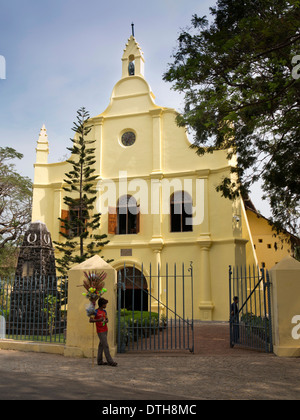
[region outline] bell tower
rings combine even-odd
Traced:
[[[122,78],[135,76],[139,76],[144,78],[144,62],[145,62],[142,50],[141,49],[134,36],[134,27],[132,23],[132,34],[128,40],[127,44],[122,57]]]

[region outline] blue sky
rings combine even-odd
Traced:
[[[84,0],[11,0],[7,2],[2,1],[0,12],[0,55],[4,56],[6,61],[6,80],[0,80],[0,145],[13,147],[25,156],[18,164],[18,169],[21,174],[33,178],[36,142],[42,125],[46,125],[50,148],[49,163],[62,160],[70,143],[69,139],[73,134],[71,129],[78,108],[85,106],[92,116],[99,114],[107,107],[113,87],[121,76],[121,59],[124,47],[131,33],[131,23],[135,22],[135,36],[145,55],[145,76],[152,88],[158,105],[173,107],[180,111],[183,102],[180,95],[171,90],[171,85],[162,80],[162,75],[167,69],[181,29],[190,26],[192,14],[209,15],[209,8],[215,4],[215,0],[153,0],[149,1],[125,0]],[[265,216],[268,209],[261,204],[259,194],[255,189],[252,199]]]

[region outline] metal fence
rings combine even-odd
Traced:
[[[230,343],[231,347],[239,346],[257,350],[269,353],[273,351],[272,325],[271,306],[271,299],[269,274],[267,270],[256,267],[240,268],[233,268],[229,266],[229,285],[230,307]]]
[[[145,273],[144,268],[140,271],[134,267],[125,267],[118,272],[118,320],[117,324],[118,352],[133,351],[182,350],[194,351],[193,297],[193,272],[192,263],[187,270],[183,264],[179,267],[175,264],[171,268],[167,263],[163,271],[159,265],[153,269],[150,263],[150,269]]]
[[[0,324],[1,338],[9,339],[44,342],[57,343],[64,343],[66,335],[67,291],[67,278],[47,277],[0,278]]]

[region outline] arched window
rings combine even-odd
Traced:
[[[170,202],[170,208],[171,228],[171,232],[187,232],[193,230],[192,221],[192,199],[190,195],[186,192],[182,191],[177,191],[171,195]]]
[[[135,234],[139,233],[139,221],[140,209],[136,202],[135,198],[129,195],[124,195],[118,200],[117,209],[117,234]]]

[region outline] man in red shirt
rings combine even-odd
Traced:
[[[117,364],[112,358],[110,354],[109,347],[107,339],[107,335],[108,329],[107,324],[108,322],[107,313],[105,309],[108,302],[105,298],[100,298],[98,302],[99,307],[95,312],[94,318],[90,318],[90,322],[96,322],[96,326],[97,332],[99,339],[99,343],[97,361],[98,365],[104,365],[117,366]],[[103,362],[103,350],[106,358],[107,363]]]

